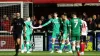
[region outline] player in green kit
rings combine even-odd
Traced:
[[[25,23],[25,33],[24,31],[26,43],[27,53],[31,53],[30,52],[29,50],[31,45],[30,42],[31,38],[30,40],[33,29],[36,29],[40,27],[33,27],[32,24],[30,17],[28,17],[24,23]],[[22,48],[22,53],[24,53],[24,43],[23,41]]]
[[[72,15],[73,18],[70,20],[71,30],[71,34],[72,46],[73,51],[75,51],[75,46],[77,50],[78,55],[79,54],[80,48],[80,40],[81,30],[81,26],[82,24],[81,19],[77,18],[76,14],[75,13],[73,14]]]
[[[69,27],[69,19],[68,21],[67,16],[68,15],[64,14],[61,16],[62,20],[61,18],[62,22],[61,20],[62,26],[64,28],[60,29],[62,30],[62,43],[60,47],[60,50],[56,52],[61,53],[62,53],[62,49],[63,49],[65,45],[65,40],[67,42],[68,50],[67,54],[68,53],[72,53],[70,41],[69,43],[69,37],[68,36],[70,27],[69,29],[70,25]]]
[[[41,26],[39,27],[43,27],[51,23],[53,24],[53,28],[52,37],[52,49],[51,53],[55,52],[54,51],[55,40],[58,36],[59,38],[60,30],[60,18],[56,17],[59,15],[56,13],[54,13],[54,18],[49,20],[49,21]]]

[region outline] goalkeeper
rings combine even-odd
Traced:
[[[40,27],[33,27],[32,24],[30,17],[29,19],[28,17],[24,23],[25,23],[25,30],[24,34],[26,35],[23,35],[27,38],[25,38],[26,42],[27,53],[31,53],[29,50],[31,45],[30,42],[31,38],[30,40],[33,29],[36,29]],[[22,48],[22,53],[24,53],[24,43],[23,41]]]

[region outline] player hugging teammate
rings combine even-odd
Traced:
[[[67,42],[67,46],[68,52],[65,53],[72,53],[71,45],[69,41],[69,36],[68,36],[70,32],[70,23],[68,19],[67,20],[67,16],[65,12],[64,14],[61,15],[61,24],[59,25],[63,25],[61,27],[63,28],[61,29],[60,30],[62,34],[61,37],[62,35],[61,41],[62,39],[61,47],[60,45],[60,50],[56,52],[61,53],[62,53],[62,51],[65,45],[65,42]]]

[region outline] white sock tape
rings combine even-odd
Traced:
[[[29,42],[25,43],[28,44],[29,44]]]

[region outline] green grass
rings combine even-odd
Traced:
[[[72,54],[68,54],[65,52],[64,52],[61,54],[54,52],[56,53],[51,54],[51,53],[47,51],[44,51],[40,52],[33,52],[29,54],[25,53],[23,53],[23,54],[19,52],[19,56],[77,56],[76,51],[74,55]],[[100,52],[92,51],[94,52],[85,52],[85,55],[83,56],[100,56]],[[0,56],[12,56],[16,53],[14,52],[8,51],[10,52],[7,51],[5,52],[0,52]]]

